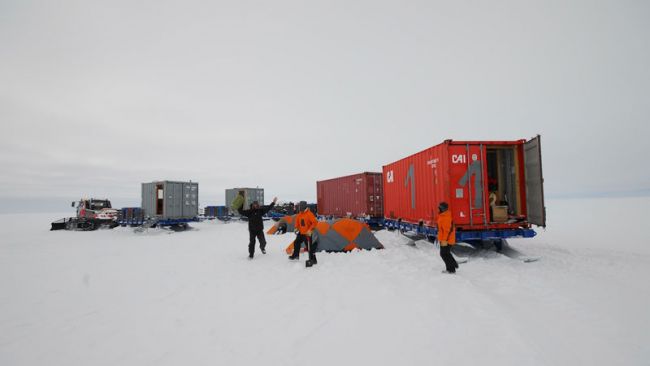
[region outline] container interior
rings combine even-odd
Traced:
[[[522,205],[519,173],[521,164],[517,151],[516,146],[499,145],[486,147],[487,182],[489,195],[488,201],[490,205],[490,222],[496,222],[494,206],[507,207],[507,212],[509,216],[517,216],[522,215]]]
[[[164,205],[164,185],[162,184],[157,184],[156,187],[156,215],[163,215]]]

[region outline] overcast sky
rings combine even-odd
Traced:
[[[0,1],[0,198],[5,208],[23,200],[68,202],[83,195],[113,198],[115,206],[139,206],[141,182],[163,179],[199,181],[202,205],[224,203],[224,189],[239,186],[264,186],[267,200],[276,195],[282,200],[315,200],[315,180],[368,171],[381,171],[381,166],[446,140],[520,139],[542,134],[545,186],[548,196],[571,196],[617,192],[650,191],[650,171],[645,153],[650,135],[650,2],[646,1],[330,1]]]

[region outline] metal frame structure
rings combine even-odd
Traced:
[[[456,240],[460,242],[469,242],[495,240],[513,238],[531,238],[536,236],[536,232],[532,229],[528,228],[515,228],[511,229],[502,229],[472,230],[468,231],[456,230]],[[390,230],[399,230],[403,232],[412,232],[417,235],[421,235],[425,236],[430,240],[436,240],[438,228],[404,222],[399,220],[385,219],[382,226]]]

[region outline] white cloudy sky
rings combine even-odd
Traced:
[[[139,205],[140,183],[160,179],[191,180],[200,182],[202,204],[223,203],[225,187],[260,186],[284,200],[315,199],[315,180],[366,171],[379,171],[381,166],[447,139],[520,139],[542,134],[547,195],[560,196],[650,190],[650,175],[645,152],[650,131],[650,1],[370,1],[0,1],[0,198],[8,207],[22,201],[69,201],[83,195],[112,197],[120,205]]]

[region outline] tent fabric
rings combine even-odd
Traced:
[[[295,214],[290,216],[285,216],[283,217],[267,231],[267,234],[271,235],[276,234],[280,234],[279,229],[282,225],[286,225],[286,233],[294,232],[295,228],[294,222],[295,218]]]
[[[313,239],[318,245],[318,251],[346,252],[356,249],[383,249],[383,245],[379,242],[366,224],[356,220],[344,218],[346,219],[339,219],[319,222],[313,234]],[[286,252],[290,255],[293,251],[293,242],[287,247]],[[306,250],[305,244],[301,250],[302,252]]]
[[[360,222],[353,220],[347,219],[349,220],[340,220],[332,224],[332,228],[345,237],[348,241],[352,241],[359,235],[362,230],[363,225],[356,224]]]

